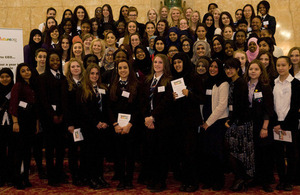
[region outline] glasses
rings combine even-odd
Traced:
[[[181,46],[186,47],[190,47],[190,45],[188,44],[184,44]]]
[[[138,15],[134,14],[135,15],[130,14],[129,15],[129,16],[136,17]]]

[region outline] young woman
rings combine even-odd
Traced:
[[[207,28],[205,24],[201,23],[199,23],[196,28],[194,36],[195,40],[199,41],[197,40],[205,41],[209,42],[206,37],[207,37]]]
[[[167,20],[168,19],[169,9],[167,6],[162,6],[160,9],[159,13],[160,15],[160,20]]]
[[[99,24],[100,35],[102,36],[104,32],[105,31],[103,27],[109,25],[111,26],[113,31],[116,32],[115,22],[113,18],[113,14],[111,6],[108,4],[106,4],[102,6],[102,10],[101,17]]]
[[[40,31],[42,32],[42,37],[44,41],[45,35],[46,37],[47,32],[50,28],[52,26],[57,26],[58,24],[54,17],[48,17],[46,20],[45,27],[44,31]]]
[[[247,49],[246,40],[247,36],[246,32],[242,30],[238,30],[234,35],[233,41],[234,41],[236,49],[239,50],[246,51]]]
[[[204,22],[202,23],[205,23],[207,27],[207,36],[206,36],[208,40],[212,41],[216,27],[215,29],[214,20],[214,18],[212,14],[210,13],[206,13],[204,16],[202,21]]]
[[[272,56],[270,53],[271,52],[263,51],[262,51],[258,53],[257,59],[259,59],[261,61],[265,68],[268,75],[269,80],[271,85],[275,82],[273,82],[278,76],[278,74],[276,70]]]
[[[291,48],[288,54],[289,57],[293,66],[293,74],[294,78],[298,79],[299,81],[300,79],[300,48],[298,47],[295,47]]]
[[[126,23],[127,21],[128,23],[128,8],[130,8],[126,5],[124,5],[120,8],[119,17],[119,18],[117,22],[118,23],[122,21]]]
[[[226,11],[225,11],[221,13],[220,16],[219,25],[220,29],[222,29],[226,26],[228,25],[232,27],[233,30],[234,28],[234,23],[232,17],[230,13]]]
[[[175,127],[172,131],[172,136],[173,140],[172,145],[173,151],[179,159],[178,161],[182,163],[182,171],[183,177],[181,186],[179,190],[186,192],[195,192],[199,187],[198,183],[197,166],[197,140],[198,128],[202,123],[202,119],[199,108],[200,102],[204,100],[203,88],[203,84],[200,80],[196,80],[200,77],[194,77],[192,73],[192,65],[188,56],[184,53],[178,53],[173,56],[172,61],[173,63],[171,67],[173,79],[178,79],[183,78],[186,89],[183,89],[181,93],[184,95],[182,98],[176,99],[180,95],[173,91],[174,107],[173,112],[174,117]]]
[[[269,2],[265,0],[259,2],[257,6],[257,14],[260,13],[262,19],[262,23],[264,28],[269,29],[271,30],[273,35],[275,34],[276,30],[276,20],[274,16],[270,16],[269,14],[270,6]]]
[[[247,190],[247,186],[250,179],[253,177],[255,168],[254,160],[253,133],[253,126],[248,115],[249,115],[248,108],[249,108],[248,93],[248,89],[247,84],[241,76],[241,71],[240,60],[233,58],[229,58],[225,63],[225,72],[228,78],[231,80],[229,90],[228,102],[229,108],[229,118],[224,125],[228,128],[225,135],[226,145],[228,145],[229,158],[229,162],[235,176],[235,180],[230,188],[233,191],[240,191],[244,189]]]
[[[157,54],[161,53],[162,54],[167,54],[167,50],[168,52],[166,44],[164,37],[161,37],[159,36],[155,39],[154,44],[154,51],[155,51],[153,56],[150,58],[154,59],[152,58]]]
[[[67,89],[65,101],[63,107],[63,111],[65,118],[67,129],[69,133],[67,134],[68,139],[69,151],[68,150],[69,158],[69,167],[71,172],[72,178],[72,184],[76,186],[83,186],[83,180],[86,179],[86,162],[85,155],[86,153],[84,140],[79,142],[75,142],[73,138],[73,134],[75,129],[80,128],[78,118],[78,114],[76,108],[77,107],[76,102],[76,94],[80,85],[82,81],[84,72],[84,68],[82,62],[74,58],[70,59],[66,73],[66,83]]]
[[[3,187],[7,183],[12,182],[12,177],[14,173],[12,163],[13,165],[12,152],[12,130],[13,122],[10,114],[9,113],[9,106],[11,95],[11,91],[13,87],[14,83],[14,78],[13,73],[10,68],[2,68],[0,71],[0,122],[1,120],[0,129],[1,142],[0,145],[0,159],[1,157],[0,166],[0,187]]]
[[[248,31],[251,31],[251,28],[250,27],[252,19],[255,17],[255,14],[253,6],[250,4],[246,4],[243,8],[243,14],[242,19],[245,19],[248,23]]]
[[[145,31],[143,39],[143,45],[147,46],[148,48],[149,44],[149,39],[154,35],[155,31],[155,24],[152,22],[150,21],[145,24],[146,28],[145,26]]]
[[[181,51],[187,54],[189,57],[191,59],[193,55],[193,41],[191,39],[187,38],[183,40],[182,43]]]
[[[78,118],[80,127],[82,127],[82,133],[86,143],[86,152],[87,168],[86,173],[89,180],[89,186],[94,189],[106,188],[110,186],[103,177],[103,158],[105,147],[103,143],[105,139],[104,134],[105,130],[108,128],[107,109],[106,95],[107,93],[106,87],[101,83],[100,73],[100,69],[98,65],[94,64],[87,67],[81,87],[76,95],[76,103],[78,106]]]
[[[29,180],[29,172],[31,157],[31,151],[33,144],[33,140],[34,136],[37,131],[38,127],[37,112],[37,101],[34,87],[32,83],[31,71],[28,64],[22,63],[17,66],[16,75],[16,83],[12,89],[11,92],[10,106],[9,111],[12,117],[13,122],[13,126],[14,138],[13,143],[16,144],[14,152],[14,177],[15,187],[18,189],[23,189],[26,187],[33,187]],[[24,171],[21,176],[22,162],[24,166]]]
[[[87,69],[87,67],[93,63],[98,64],[99,64],[99,61],[96,55],[92,54],[87,54],[89,55],[85,55],[83,61],[84,68]]]
[[[154,34],[158,36],[167,37],[169,29],[169,26],[167,20],[159,20],[156,26],[156,29]]]
[[[172,7],[170,10],[170,12],[169,12],[167,20],[170,27],[179,27],[179,22],[180,18],[183,18],[182,11],[180,8],[176,7]]]
[[[45,42],[43,43],[42,47],[48,50],[50,49],[54,49],[58,48],[59,40],[59,35],[60,37],[59,31],[57,26],[51,26],[49,30],[48,30],[45,38]]]
[[[42,47],[43,42],[42,39],[42,35],[41,31],[37,29],[33,29],[30,34],[29,44],[24,46],[24,61],[25,63],[30,65],[33,69],[34,68],[36,67],[36,63],[34,59],[36,50]]]
[[[225,56],[224,42],[225,42],[222,36],[219,35],[215,37],[212,43],[212,57],[213,59],[217,58],[222,61],[224,60]]]
[[[248,97],[250,104],[250,116],[253,122],[253,135],[255,154],[255,181],[262,186],[265,192],[274,192],[270,186],[273,176],[273,169],[271,165],[272,163],[272,149],[273,151],[272,142],[273,137],[272,130],[270,123],[270,119],[272,118],[274,110],[273,98],[272,89],[270,85],[267,73],[263,64],[258,60],[256,59],[251,62],[247,68],[245,75],[245,79],[248,84]]]
[[[214,9],[212,15],[213,13],[214,23],[214,27],[217,28],[215,29],[220,28],[219,23],[221,11],[219,8],[216,8]]]
[[[200,14],[199,11],[193,11],[191,15],[191,18],[189,20],[189,24],[190,30],[194,33],[196,30],[197,25],[201,22]]]
[[[61,35],[68,35],[72,37],[72,36],[76,35],[76,29],[74,29],[75,26],[70,18],[66,18],[66,20],[65,18],[59,26],[59,31]]]
[[[237,26],[237,22],[242,19],[243,11],[242,9],[237,9],[235,12],[235,24],[234,22],[235,26]]]
[[[125,35],[125,31],[126,23],[127,22],[122,21],[118,22],[117,26],[117,30],[116,35],[117,33],[117,38],[118,42],[122,37],[123,39]]]
[[[90,49],[91,53],[97,56],[99,61],[101,61],[105,51],[105,45],[103,40],[99,39],[95,39],[91,42]]]
[[[63,20],[68,18],[71,19],[73,14],[71,10],[69,9],[65,9],[63,13],[61,22],[60,25],[63,21]]]
[[[196,41],[193,46],[193,56],[191,60],[193,64],[196,64],[200,57],[205,56],[210,58],[211,52],[210,46],[206,41],[202,41],[198,40],[200,41]]]
[[[152,62],[149,53],[145,47],[141,45],[140,45],[135,48],[134,53],[135,59],[133,64],[133,68],[137,77],[137,78],[142,84],[144,81],[146,76],[150,73],[151,69],[151,66]]]
[[[275,62],[277,61],[277,57],[274,56],[274,40],[272,38],[268,37],[262,37],[264,38],[259,38],[257,43],[259,46],[259,51],[267,51],[271,53],[272,55],[273,61]]]
[[[233,26],[227,25],[226,24],[222,30],[222,36],[223,36],[225,40],[232,40],[233,38],[234,30],[235,29],[231,27]]]
[[[147,13],[147,18],[149,22],[153,22],[155,25],[157,23],[158,17],[157,11],[153,8],[151,8]]]
[[[95,12],[94,17],[97,19],[98,23],[101,19],[101,17],[102,7],[100,6],[95,8]]]
[[[135,33],[131,35],[130,34],[129,44],[132,54],[136,46],[140,45],[142,42],[141,38],[140,37],[139,33]]]
[[[229,84],[226,77],[223,67],[223,63],[219,59],[215,59],[210,63],[209,70],[209,75],[206,81],[205,88],[206,100],[203,107],[203,113],[204,121],[203,127],[205,131],[203,136],[203,153],[206,159],[205,164],[205,178],[203,189],[211,188],[215,191],[218,191],[222,189],[224,185],[224,165],[225,159],[224,142],[224,138],[226,130],[224,124],[228,116],[228,100]]]
[[[75,58],[79,60],[80,61],[82,61],[84,56],[83,45],[81,42],[75,42],[74,44],[73,42],[70,52],[70,58]]]
[[[69,61],[70,57],[70,37],[68,35],[64,35],[62,36],[61,37],[59,43],[59,47],[58,47],[61,52],[62,62],[62,68],[64,71],[64,66],[67,61]]]
[[[194,10],[190,7],[186,8],[184,11],[184,15],[187,20],[189,20],[191,18],[193,11]]]
[[[92,34],[88,33],[89,34],[85,34],[82,38],[82,40],[84,48],[83,47],[84,51],[84,56],[91,53],[90,49],[91,43],[93,39],[94,38]]]
[[[129,44],[129,39],[130,35],[134,34],[134,33],[138,32],[137,23],[133,21],[129,21],[131,22],[127,23],[127,26],[126,26],[124,38],[120,38],[119,41],[119,45],[125,44]]]
[[[180,30],[176,27],[172,27],[169,29],[168,36],[166,39],[166,41],[167,47],[174,46],[175,46],[179,47],[180,45],[180,38],[179,40]]]
[[[119,183],[117,187],[117,190],[131,189],[135,187],[132,185],[134,166],[134,148],[135,144],[136,124],[138,117],[138,98],[139,89],[137,80],[133,69],[127,60],[120,60],[116,66],[117,70],[117,75],[114,79],[111,85],[109,92],[109,115],[110,123],[113,124],[115,134],[116,144],[116,163],[115,165],[116,171],[115,175],[119,175]],[[130,119],[127,124],[119,124],[119,118],[121,113],[130,115]],[[130,94],[127,96],[123,95],[126,92]]]
[[[171,75],[167,56],[158,53],[154,58],[152,66],[152,73],[147,77],[142,89],[141,107],[143,116],[145,120],[146,136],[147,142],[147,155],[144,169],[145,168],[149,174],[148,188],[152,192],[160,192],[166,190],[166,181],[168,169],[167,166],[168,146],[167,141],[171,132],[169,132],[171,123],[170,104],[172,101],[172,95],[170,83]]]
[[[231,40],[226,40],[224,43],[224,52],[225,54],[224,59],[227,59],[233,57],[234,51],[234,42]]]
[[[56,16],[56,12],[55,8],[51,7],[50,6],[47,10],[46,19],[46,23],[41,23],[38,28],[42,33],[44,32],[47,26],[47,19],[50,17],[52,17],[54,20]],[[57,23],[56,24],[57,26]]]
[[[75,8],[73,13],[72,20],[75,26],[77,26],[76,30],[76,34],[81,34],[81,24],[83,20],[89,20],[89,16],[87,11],[86,10],[84,6],[80,5]]]
[[[238,50],[233,53],[233,57],[239,60],[241,64],[242,75],[244,75],[248,66],[249,63],[248,60],[246,52],[239,50]]]
[[[98,19],[96,18],[92,18],[90,21],[92,26],[91,30],[91,34],[96,38],[99,38],[99,34],[98,36],[99,30],[99,26]]]
[[[219,7],[218,6],[216,3],[210,3],[208,6],[208,13],[209,13],[213,14],[213,10]]]
[[[48,53],[46,61],[46,69],[45,73],[39,76],[39,96],[40,118],[43,129],[45,133],[46,141],[46,161],[48,177],[48,185],[53,186],[58,186],[62,183],[66,183],[67,179],[65,174],[63,170],[64,148],[65,137],[63,112],[62,105],[62,99],[66,90],[65,82],[65,78],[62,72],[61,59],[60,55],[57,51],[53,50]],[[54,166],[54,158],[56,159]]]
[[[274,101],[275,115],[273,121],[273,129],[275,134],[281,138],[281,136],[285,136],[287,132],[291,133],[292,141],[290,142],[279,141],[275,141],[275,146],[277,169],[279,177],[279,183],[276,187],[277,190],[292,191],[293,189],[292,183],[295,176],[296,170],[296,165],[298,146],[297,144],[298,132],[300,101],[300,83],[298,80],[291,76],[290,72],[289,72],[292,67],[290,60],[287,56],[283,56],[278,58],[276,65],[277,72],[279,73],[279,77],[275,79],[273,93],[274,97]]]
[[[117,38],[114,32],[110,30],[109,30],[106,35],[105,38],[106,46],[108,47],[115,48],[113,49],[117,50],[117,45],[116,47],[117,39]]]
[[[254,37],[253,37],[249,39],[248,42],[248,50],[246,52],[249,63],[250,62],[255,59],[256,59],[257,56],[259,52],[259,47],[257,43],[257,41],[258,39]]]

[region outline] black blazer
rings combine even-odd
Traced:
[[[67,92],[65,78],[61,73],[61,77],[60,79],[56,79],[53,74],[49,71],[39,75],[38,80],[39,92],[38,96],[39,104],[39,108],[40,118],[43,122],[52,124],[53,122],[53,117],[56,116],[61,116],[63,113],[62,103],[66,101],[62,99],[66,97],[66,90]],[[56,110],[54,110],[53,105],[57,106],[56,107]]]
[[[270,16],[268,13],[264,19],[262,19],[262,26],[262,27],[272,30],[273,35],[275,34],[276,28],[276,20],[274,16]],[[263,24],[265,21],[268,21],[268,24],[266,25]]]
[[[287,115],[284,120],[280,124],[281,128],[284,130],[297,131],[298,127],[299,112],[300,106],[300,81],[294,78],[291,83],[291,100],[290,109],[287,114]],[[276,112],[273,113],[275,113],[273,119],[273,125],[275,126],[279,124],[278,119]]]
[[[152,81],[152,79],[149,81],[146,80],[142,88],[141,93],[141,102],[140,107],[144,118],[146,117],[153,116],[155,120],[155,125],[157,125],[161,127],[168,127],[172,121],[170,110],[172,102],[172,92],[170,83],[169,81],[165,87],[165,91],[163,92],[158,92],[158,88],[164,85],[160,84],[165,77],[165,75],[162,75],[162,76],[155,88],[153,94],[153,109],[151,112],[150,95],[150,88]]]
[[[66,92],[66,98],[62,99],[64,100],[63,105],[63,111],[64,117],[66,124],[67,127],[71,126],[75,126],[75,128],[79,127],[79,123],[77,111],[76,106],[77,108],[76,101],[76,94],[79,87],[74,83],[71,91],[68,90],[69,86],[67,80],[65,80]]]

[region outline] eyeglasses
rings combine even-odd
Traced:
[[[183,44],[182,47],[190,47],[190,45],[188,44]]]

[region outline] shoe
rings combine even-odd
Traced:
[[[293,186],[291,184],[287,183],[285,185],[284,183],[284,187],[283,190],[286,191],[292,191],[293,190]]]
[[[198,190],[199,186],[197,185],[188,185],[186,189],[186,192],[194,192]]]
[[[126,182],[125,183],[125,188],[128,189],[133,189],[134,187],[132,181],[128,181]]]
[[[102,187],[101,186],[96,180],[92,179],[89,181],[89,184],[90,188],[94,189],[95,190],[101,189]]]
[[[102,187],[103,188],[109,188],[110,186],[110,184],[105,180],[103,176],[102,176],[98,178],[98,182]]]
[[[187,185],[186,184],[182,184],[179,189],[179,191],[184,192],[186,192]]]
[[[155,186],[152,190],[149,191],[153,193],[159,192],[163,192],[162,191],[166,190],[166,184],[165,183],[161,183],[156,185]]]
[[[245,181],[242,179],[237,179],[239,180],[235,180],[233,184],[230,188],[230,190],[235,192],[242,191],[244,188]]]
[[[116,190],[121,191],[125,189],[125,183],[122,181],[120,181],[116,188]]]
[[[279,183],[276,187],[277,190],[283,190],[284,188],[284,184],[283,183]]]
[[[32,187],[32,185],[29,180],[25,180],[27,181],[24,181],[24,185],[27,189],[27,187]]]
[[[272,189],[270,185],[266,184],[264,185],[262,186],[264,187],[262,187],[265,192],[274,192],[274,190]]]

